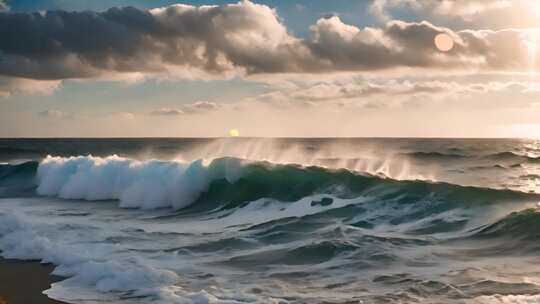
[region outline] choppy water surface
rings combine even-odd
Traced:
[[[540,298],[540,142],[532,140],[369,139],[126,139],[0,140],[0,247],[2,257],[37,260],[57,264],[55,274],[67,277],[46,292],[50,297],[73,303],[539,303]]]

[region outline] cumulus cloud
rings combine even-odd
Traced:
[[[38,79],[57,79],[95,77],[105,73],[141,72],[152,73],[163,73],[176,67],[196,68],[212,73],[222,73],[240,68],[250,73],[286,70],[289,58],[302,55],[302,48],[297,39],[289,35],[273,9],[245,1],[240,3],[223,6],[200,6],[177,5],[145,11],[133,8],[113,8],[101,13],[52,11],[44,13],[22,14],[0,14],[0,52],[0,73],[13,76],[30,77]]]
[[[77,12],[51,11],[43,13],[0,13],[0,75],[7,77],[29,78],[36,80],[57,80],[79,78],[116,77],[113,75],[161,75],[172,76],[191,74],[201,78],[207,75],[244,75],[280,73],[322,73],[352,71],[359,72],[411,67],[415,68],[496,71],[523,71],[531,68],[528,32],[517,30],[485,31],[455,31],[426,22],[389,21],[385,26],[360,28],[346,24],[337,16],[322,18],[310,27],[310,35],[302,40],[290,34],[273,8],[246,1],[220,6],[202,6],[176,5],[148,10],[132,8],[113,8],[103,12]],[[454,39],[455,46],[450,52],[442,53],[435,48],[433,38],[440,33],[445,33]]]
[[[483,30],[476,31],[468,30],[456,32],[446,28],[436,26],[428,22],[412,22],[394,21],[388,22],[384,28],[372,28],[368,27],[363,29],[344,24],[337,16],[329,19],[320,19],[312,29],[315,38],[310,44],[312,50],[321,60],[331,63],[333,69],[356,71],[360,71],[406,67],[465,70],[487,70],[522,71],[530,68],[530,49],[527,43],[527,32],[516,30],[503,30],[499,31]],[[435,48],[433,40],[435,36],[442,33],[450,36],[454,42],[454,47],[450,52],[444,53],[440,52]]]
[[[217,109],[223,106],[216,103],[205,101],[198,101],[191,104],[184,104],[177,108],[162,108],[154,110],[149,114],[159,116],[174,116],[194,114],[200,114],[212,111]]]

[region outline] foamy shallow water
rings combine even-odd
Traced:
[[[477,260],[458,252],[472,250],[466,242],[459,245],[439,245],[427,236],[405,237],[399,231],[409,227],[380,228],[370,231],[336,222],[324,225],[307,220],[306,228],[301,224],[289,233],[300,233],[316,227],[316,237],[292,237],[280,240],[279,230],[269,231],[264,227],[249,232],[246,228],[290,217],[307,218],[331,212],[333,208],[315,206],[312,211],[310,203],[321,198],[315,197],[290,204],[261,202],[226,218],[220,213],[210,216],[166,218],[170,210],[149,211],[120,209],[111,201],[97,202],[71,201],[42,198],[0,200],[0,247],[7,258],[38,259],[58,265],[54,273],[69,278],[53,285],[46,293],[53,298],[74,303],[122,302],[129,303],[259,303],[279,302],[304,303],[321,301],[344,302],[358,296],[369,304],[398,297],[403,286],[424,288],[426,295],[435,289],[445,300],[454,280],[472,289],[480,278],[493,277],[483,288],[483,292],[499,293],[501,288],[537,291],[537,281],[526,282],[523,276],[538,260],[535,256],[515,258],[495,255]],[[337,201],[334,211],[344,206],[368,204],[365,199]],[[484,301],[488,298],[479,295],[467,300]]]

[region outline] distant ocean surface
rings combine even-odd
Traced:
[[[55,284],[45,292],[49,297],[72,303],[363,303],[540,303],[540,141],[500,139],[282,139],[225,138],[221,139],[0,139],[0,255],[6,258],[39,260],[57,265],[54,274],[68,278]]]

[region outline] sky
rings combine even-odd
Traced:
[[[0,0],[0,137],[223,137],[235,129],[242,136],[293,137],[540,137],[540,1],[532,0],[276,0],[254,1],[196,0],[179,2],[168,0]]]

